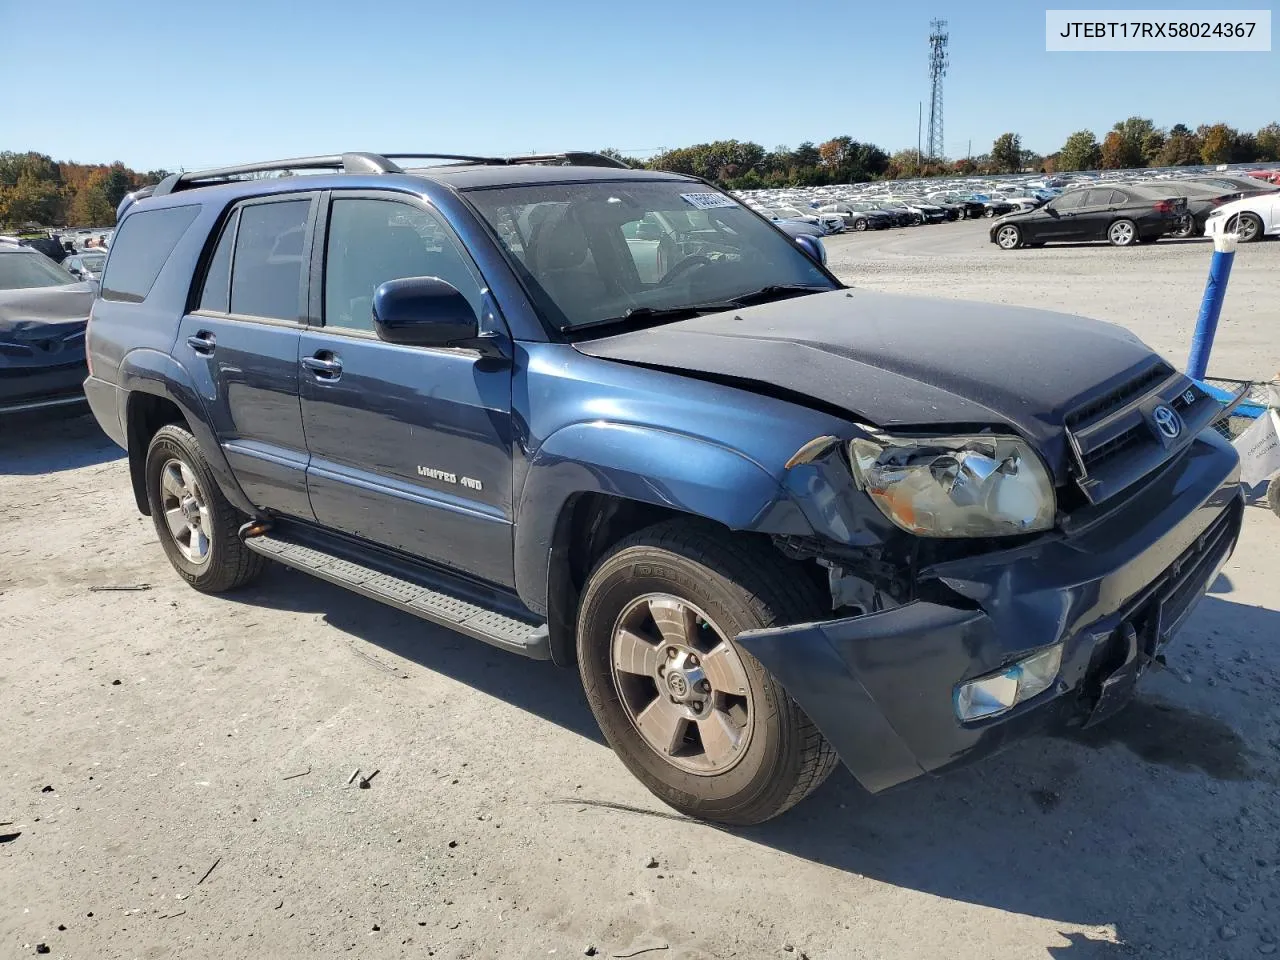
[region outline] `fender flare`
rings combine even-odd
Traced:
[[[551,605],[549,593],[552,543],[561,514],[574,498],[584,493],[596,493],[713,520],[731,529],[788,535],[811,535],[812,527],[774,474],[743,453],[688,434],[646,426],[606,421],[593,421],[570,424],[549,435],[531,459],[518,499],[514,557],[516,590],[530,608],[545,613]]]
[[[122,392],[121,418],[126,430],[132,485],[138,508],[146,516],[150,512],[145,485],[146,438],[138,437],[129,413],[129,407],[135,394],[146,394],[166,399],[176,406],[186,421],[185,425],[195,437],[224,495],[238,509],[251,516],[259,513],[243,492],[207,419],[205,407],[186,369],[169,354],[149,348],[138,348],[122,357],[116,382]]]

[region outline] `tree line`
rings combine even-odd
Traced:
[[[47,155],[34,152],[19,153],[0,150],[0,224],[19,229],[28,223],[43,226],[98,227],[114,225],[117,206],[125,194],[142,186],[157,183],[169,174],[165,170],[136,171],[119,162],[108,164],[84,164],[67,161],[55,161]]]
[[[1023,148],[1020,135],[1011,131],[998,136],[986,154],[958,159],[925,157],[912,147],[891,154],[874,144],[860,142],[845,134],[818,144],[806,141],[794,149],[782,145],[770,150],[750,141],[724,140],[666,150],[646,160],[625,156],[610,148],[601,152],[637,167],[671,171],[701,177],[731,189],[795,187],[920,177],[1010,173],[1029,170],[1043,173],[1103,169],[1122,169],[1228,163],[1280,162],[1280,123],[1270,123],[1255,132],[1240,131],[1226,124],[1204,124],[1193,130],[1180,122],[1165,130],[1148,118],[1132,117],[1115,124],[1100,142],[1091,130],[1073,132],[1059,150],[1045,156]]]

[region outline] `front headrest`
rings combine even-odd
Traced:
[[[564,216],[556,222],[548,224],[543,228],[538,247],[537,256],[539,267],[544,270],[561,270],[575,268],[584,263],[589,253],[587,236],[575,219],[569,216]]]

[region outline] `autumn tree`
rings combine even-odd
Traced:
[[[1171,131],[1157,157],[1157,166],[1176,166],[1195,165],[1200,163],[1200,145],[1194,133],[1188,131],[1184,133]]]
[[[1201,143],[1200,150],[1200,156],[1203,163],[1208,164],[1216,164],[1228,162],[1231,158],[1236,145],[1237,131],[1225,124],[1220,123],[1200,128],[1198,131]]]
[[[1280,123],[1273,122],[1263,127],[1257,132],[1255,139],[1258,155],[1257,159],[1261,161],[1280,161]]]
[[[1057,156],[1056,168],[1061,171],[1078,171],[1099,169],[1101,158],[1100,147],[1092,131],[1079,130],[1069,136]]]
[[[108,200],[108,173],[100,168],[92,174],[76,193],[69,207],[67,217],[68,224],[72,226],[99,226],[110,225],[115,222],[115,208]]]

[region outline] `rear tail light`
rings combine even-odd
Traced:
[[[1155,203],[1154,206],[1155,211],[1159,213],[1172,213],[1174,210],[1174,205],[1173,201],[1167,200],[1162,200]]]

